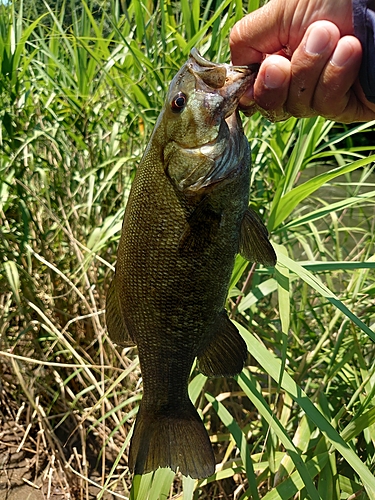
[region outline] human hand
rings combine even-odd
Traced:
[[[262,62],[254,87],[241,99],[241,107],[248,115],[258,109],[272,121],[284,120],[290,116],[305,117],[320,115],[330,119],[347,123],[375,119],[375,105],[367,100],[358,81],[358,74],[361,62],[362,48],[358,39],[353,36],[352,11],[352,0],[318,0],[314,2],[307,0],[271,0],[267,5],[243,18],[233,27],[230,38],[232,62],[237,65],[246,65],[257,62]]]

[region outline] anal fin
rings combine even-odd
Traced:
[[[247,356],[247,346],[234,324],[230,321],[225,310],[218,317],[217,329],[212,339],[201,355],[198,356],[198,367],[201,372],[207,376],[233,376],[241,372],[244,366]]]
[[[128,347],[134,346],[136,344],[135,339],[130,333],[126,325],[120,305],[116,283],[116,276],[114,276],[107,293],[106,302],[106,323],[109,336],[115,342],[123,346]]]
[[[267,230],[259,216],[250,208],[245,211],[241,226],[239,249],[239,253],[246,259],[252,262],[257,262],[267,266],[275,266],[277,260],[275,252],[269,240]]]

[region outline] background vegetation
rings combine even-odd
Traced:
[[[194,370],[189,390],[203,417],[215,449],[217,468],[215,475],[201,482],[183,478],[165,469],[132,480],[126,462],[131,429],[143,391],[136,349],[117,350],[106,335],[104,319],[105,294],[113,272],[124,207],[134,173],[163,102],[168,83],[194,45],[213,61],[229,61],[228,39],[230,28],[244,13],[259,7],[259,1],[210,0],[202,5],[196,0],[131,1],[107,3],[99,11],[82,1],[80,10],[66,3],[24,11],[22,2],[0,6],[0,257],[0,368],[1,372],[0,453],[0,486],[3,490],[27,483],[36,496],[42,490],[47,498],[204,499],[375,499],[375,357],[374,212],[375,201],[374,160],[374,122],[346,127],[318,118],[273,124],[258,115],[243,121],[252,149],[251,203],[267,222],[279,258],[276,269],[256,267],[237,257],[227,305],[249,347],[248,365],[236,380],[209,380]],[[24,467],[21,479],[14,479],[21,460]]]

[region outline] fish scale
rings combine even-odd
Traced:
[[[208,434],[188,395],[188,381],[194,361],[198,357],[198,368],[208,376],[233,376],[241,371],[247,356],[246,345],[225,311],[225,303],[236,254],[240,251],[248,259],[268,265],[275,265],[276,258],[265,228],[258,216],[248,210],[249,194],[250,154],[237,109],[239,99],[254,81],[255,69],[208,62],[194,49],[186,63],[171,82],[166,100],[136,174],[127,203],[118,253],[115,276],[108,290],[106,317],[108,332],[113,341],[123,345],[137,345],[143,381],[143,396],[130,445],[129,466],[137,475],[165,466],[195,478],[204,478],[214,473],[215,461]]]

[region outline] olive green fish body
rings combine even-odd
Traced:
[[[247,214],[249,191],[249,149],[236,109],[240,97],[253,80],[253,72],[248,69],[210,63],[193,51],[189,60],[172,81],[165,106],[159,118],[134,180],[126,209],[116,265],[116,274],[107,296],[107,322],[109,333],[114,340],[125,345],[137,344],[143,380],[143,397],[131,443],[129,467],[139,474],[167,466],[193,477],[206,477],[214,472],[215,462],[207,432],[188,396],[188,380],[194,360],[198,356],[198,366],[207,376],[233,375],[241,371],[247,355],[246,345],[227,316],[224,307],[236,253],[255,253],[247,250],[255,232],[261,240],[260,248],[261,260],[274,263],[274,253],[268,241],[266,231],[257,218]]]

